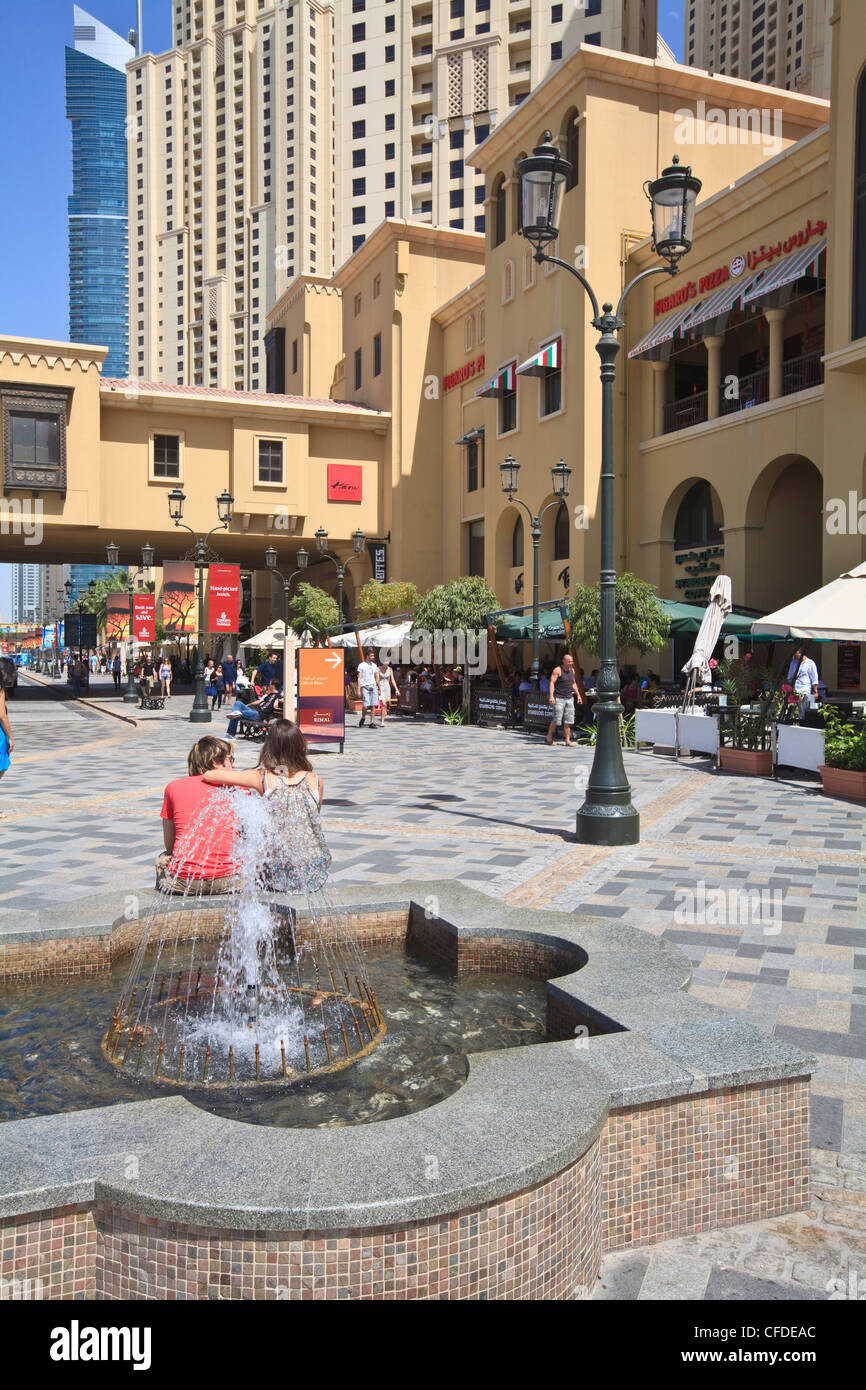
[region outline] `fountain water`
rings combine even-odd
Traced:
[[[339,1070],[372,1050],[385,1036],[386,1024],[368,978],[360,948],[346,930],[346,917],[326,885],[329,857],[317,824],[299,794],[286,799],[296,812],[287,816],[261,795],[214,791],[171,862],[182,866],[186,858],[206,865],[217,842],[231,834],[236,871],[225,894],[214,895],[209,880],[183,880],[176,871],[167,878],[145,921],[122,992],[102,1044],[104,1054],[128,1075],[180,1086],[287,1084],[309,1075]],[[296,911],[297,894],[306,899],[306,911]]]

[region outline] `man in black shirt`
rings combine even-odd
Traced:
[[[581,701],[574,665],[574,658],[569,652],[562,657],[561,665],[557,665],[551,673],[549,692],[549,703],[553,708],[553,714],[545,740],[549,745],[553,744],[555,729],[562,723],[566,746],[571,746],[571,731],[575,718],[575,701]]]
[[[227,734],[229,740],[235,739],[240,717],[256,722],[272,717],[278,712],[277,707],[282,705],[279,694],[279,685],[276,679],[272,679],[266,692],[261,698],[248,705],[236,698],[229,718]]]

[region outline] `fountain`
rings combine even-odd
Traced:
[[[236,872],[225,895],[213,896],[209,880],[181,880],[177,870],[166,879],[146,919],[123,988],[101,1047],[107,1059],[133,1077],[168,1085],[235,1086],[278,1085],[344,1068],[369,1053],[385,1037],[386,1025],[359,948],[346,929],[345,917],[327,888],[327,863],[311,851],[309,833],[303,825],[275,816],[268,800],[221,789],[210,797],[172,862],[182,865],[185,856],[206,863],[214,840],[229,827],[235,843]],[[303,917],[279,898],[286,888],[307,898]]]

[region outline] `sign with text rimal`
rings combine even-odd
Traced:
[[[360,465],[330,463],[327,466],[327,497],[328,501],[360,503],[362,499],[362,469]]]
[[[301,731],[308,742],[344,741],[345,735],[345,704],[344,651],[340,649],[299,648],[298,653],[298,686],[297,719]]]
[[[209,567],[208,578],[208,631],[215,633],[234,633],[238,631],[240,610],[240,569],[238,565],[212,562]]]

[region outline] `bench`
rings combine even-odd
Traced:
[[[239,715],[235,716],[238,720],[238,732],[243,738],[253,741],[263,741],[273,719],[254,720]]]
[[[164,710],[165,706],[165,696],[161,694],[157,694],[150,690],[139,684],[139,691],[140,701],[139,708],[142,710]]]

